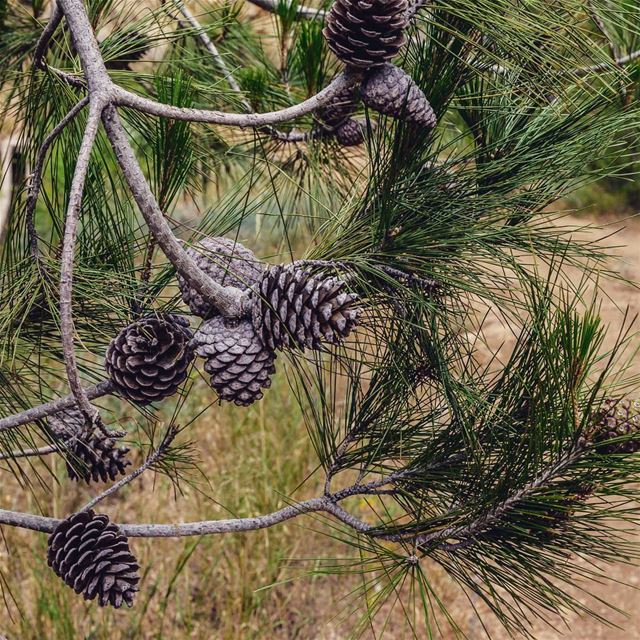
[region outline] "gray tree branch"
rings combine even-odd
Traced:
[[[0,419],[0,432],[19,427],[20,426],[43,419],[55,413],[72,407],[77,403],[74,394],[71,394],[43,404],[13,415]],[[85,395],[90,400],[94,400],[114,392],[110,381],[104,381],[96,385],[85,389]]]

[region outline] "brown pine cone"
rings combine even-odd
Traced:
[[[60,522],[48,540],[48,564],[61,579],[77,593],[83,593],[84,600],[94,600],[97,596],[100,607],[109,605],[119,609],[124,602],[130,608],[133,604],[139,583],[138,564],[129,547],[128,541],[118,527],[110,522],[106,515],[96,515],[93,510],[77,513]]]
[[[99,428],[93,427],[68,443],[69,445],[67,456],[67,471],[70,479],[76,481],[82,480],[86,483],[113,480],[126,472],[126,467],[132,463],[126,457],[130,449],[124,446],[118,447],[114,438],[107,435]]]
[[[356,306],[357,295],[344,291],[345,283],[333,277],[312,276],[306,271],[294,265],[277,265],[267,270],[252,297],[253,324],[263,343],[271,349],[294,348],[305,348],[320,349],[322,341],[335,344],[346,338],[358,321],[361,309]]]
[[[332,52],[348,66],[365,69],[380,65],[394,57],[405,42],[404,30],[407,24],[406,12],[407,8],[407,0],[335,0],[326,18],[326,24],[323,33]]]
[[[136,321],[124,328],[111,342],[106,353],[105,367],[117,393],[139,405],[145,405],[168,397],[174,394],[187,377],[187,370],[193,359],[193,353],[188,344],[193,335],[188,328],[189,323],[186,319],[173,315],[151,316]]]
[[[609,398],[605,400],[601,409],[596,416],[594,439],[596,451],[604,455],[615,454],[633,454],[640,451],[640,403],[627,400]]]
[[[347,147],[361,145],[364,141],[364,124],[353,119],[348,119],[335,130],[335,138],[341,145]]]
[[[244,290],[253,286],[261,277],[264,267],[256,258],[253,252],[236,241],[222,237],[209,237],[200,241],[193,247],[186,248],[186,252],[192,257],[200,268],[216,282],[225,286],[231,286]],[[177,279],[184,301],[195,315],[205,318],[217,315],[215,308],[207,301],[178,274]]]
[[[87,483],[101,481],[114,480],[120,475],[125,473],[126,467],[132,463],[126,457],[129,451],[128,447],[117,447],[115,436],[106,435],[100,428],[86,424],[83,414],[75,405],[69,409],[58,412],[47,419],[47,425],[54,440],[66,454],[66,465],[69,478],[76,481],[83,480]]]
[[[350,118],[356,110],[359,101],[358,90],[358,86],[351,86],[338,93],[332,100],[332,102],[318,109],[314,114],[315,118],[325,127],[332,128],[336,127]]]
[[[47,426],[54,440],[64,443],[72,439],[80,436],[85,430],[86,421],[83,415],[79,408],[75,405],[67,409],[57,412],[47,418]]]
[[[431,128],[436,125],[436,116],[423,92],[403,70],[391,64],[385,64],[370,73],[361,85],[360,94],[365,105],[380,113]]]
[[[221,400],[232,402],[239,406],[247,406],[263,397],[262,389],[270,387],[272,375],[275,371],[274,362],[277,356],[273,351],[264,347],[251,322],[247,320],[232,320],[217,316],[205,322],[195,334],[192,344],[197,354],[206,359],[204,369],[211,375],[210,384],[217,392]]]

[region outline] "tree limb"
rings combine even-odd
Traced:
[[[0,419],[0,432],[14,428],[43,419],[53,414],[63,410],[68,409],[76,405],[76,401],[74,393],[66,396],[32,408],[16,414]],[[113,387],[110,381],[104,381],[92,387],[87,388],[84,390],[86,397],[90,400],[94,400],[104,396],[113,393]]]
[[[91,404],[80,381],[75,352],[75,332],[72,305],[73,281],[73,270],[78,222],[86,177],[88,170],[92,148],[98,132],[103,105],[100,101],[92,104],[83,139],[79,152],[70,191],[65,223],[61,260],[60,291],[60,303],[61,338],[68,381],[79,408],[89,421],[99,424],[99,413]]]
[[[109,107],[105,110],[103,121],[106,132],[130,190],[151,232],[164,252],[180,274],[192,286],[201,292],[224,316],[239,316],[243,314],[244,293],[235,287],[223,286],[209,278],[182,247],[171,230],[150,188],[135,156],[115,108]]]

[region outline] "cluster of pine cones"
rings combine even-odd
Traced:
[[[324,343],[337,344],[347,337],[357,322],[360,314],[356,295],[345,290],[345,283],[335,277],[315,276],[296,265],[264,267],[250,250],[235,241],[224,238],[206,238],[187,251],[203,271],[221,285],[235,287],[250,295],[251,317],[225,318],[182,278],[177,277],[183,299],[193,313],[204,320],[194,335],[185,318],[176,315],[150,316],[137,320],[120,331],[107,348],[105,366],[115,390],[123,397],[139,405],[149,404],[174,394],[187,377],[188,370],[196,354],[205,360],[204,369],[210,376],[210,383],[221,399],[245,407],[259,399],[270,385],[277,350],[321,349]]]
[[[207,238],[188,251],[200,268],[219,284],[250,292],[251,317],[225,318],[182,278],[178,279],[183,299],[193,313],[204,320],[198,330],[193,334],[186,318],[172,314],[143,317],[122,329],[110,343],[106,352],[105,367],[115,391],[131,402],[143,406],[173,395],[184,381],[196,355],[202,357],[212,386],[222,399],[245,407],[261,398],[275,370],[276,349],[321,349],[323,342],[335,344],[347,337],[357,322],[360,310],[356,304],[357,296],[345,290],[345,283],[333,277],[313,276],[295,265],[266,267],[257,260],[252,252],[236,242],[223,238]],[[103,515],[84,510],[60,522],[49,538],[48,564],[64,582],[87,600],[97,599],[101,606],[132,606],[139,582],[138,565],[122,532]],[[89,483],[116,479],[129,465],[128,448],[116,444],[121,434],[106,431],[102,425],[90,424],[76,406],[48,417],[48,434],[67,458],[67,471],[70,479]]]
[[[593,439],[596,451],[602,455],[633,454],[640,451],[640,402],[621,399],[607,398],[595,418],[595,429]]]
[[[336,0],[329,11],[323,33],[332,52],[346,65],[347,69],[363,74],[361,85],[352,87],[337,95],[331,103],[317,110],[315,117],[318,122],[317,133],[334,136],[342,146],[354,146],[362,143],[364,139],[364,125],[352,117],[360,100],[369,108],[383,114],[432,129],[436,123],[436,117],[424,93],[403,70],[389,62],[399,51],[405,42],[404,31],[407,25],[408,0]]]

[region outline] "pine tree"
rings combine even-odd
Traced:
[[[242,10],[211,6],[195,16],[181,0],[161,1],[137,17],[126,0],[34,0],[31,7],[12,1],[0,9],[0,64],[4,123],[19,132],[18,150],[29,169],[28,181],[15,183],[0,258],[0,455],[12,463],[1,472],[30,478],[34,456],[63,455],[78,477],[113,481],[87,504],[60,519],[1,509],[0,523],[49,534],[49,563],[67,585],[103,606],[133,605],[135,592],[148,587],[129,538],[221,534],[269,527],[310,514],[326,517],[325,531],[354,552],[348,559],[315,562],[315,573],[359,573],[362,586],[351,593],[364,613],[350,622],[356,636],[394,605],[407,615],[414,637],[432,637],[443,623],[460,632],[430,580],[429,561],[439,564],[474,602],[483,602],[511,633],[530,634],[531,619],[577,611],[597,615],[569,587],[576,576],[606,580],[606,564],[638,557],[629,528],[611,528],[612,518],[637,525],[640,435],[625,355],[637,339],[627,321],[611,348],[595,302],[584,304],[585,286],[605,271],[606,250],[590,240],[576,239],[549,207],[587,183],[632,172],[635,157],[624,145],[640,130],[640,8],[630,0],[432,0],[340,0],[320,9],[282,1],[250,0],[272,16],[273,38],[262,37]],[[114,523],[92,509],[144,473],[165,473],[180,487],[197,469],[187,431],[193,417],[180,409],[187,393],[216,393],[240,415],[251,403],[270,403],[269,385],[284,378],[315,450],[324,492],[256,517],[174,523]],[[477,359],[487,316],[502,317],[516,335],[508,358]],[[143,462],[126,476],[124,460],[104,475],[82,465],[105,454],[88,450],[97,442],[111,442],[109,451],[148,450]],[[122,425],[133,413],[147,440],[135,443]],[[193,385],[199,369],[210,374],[213,389]],[[583,271],[578,283],[566,273],[567,266]],[[185,204],[198,213],[185,223]],[[109,413],[95,402],[109,397]]]

